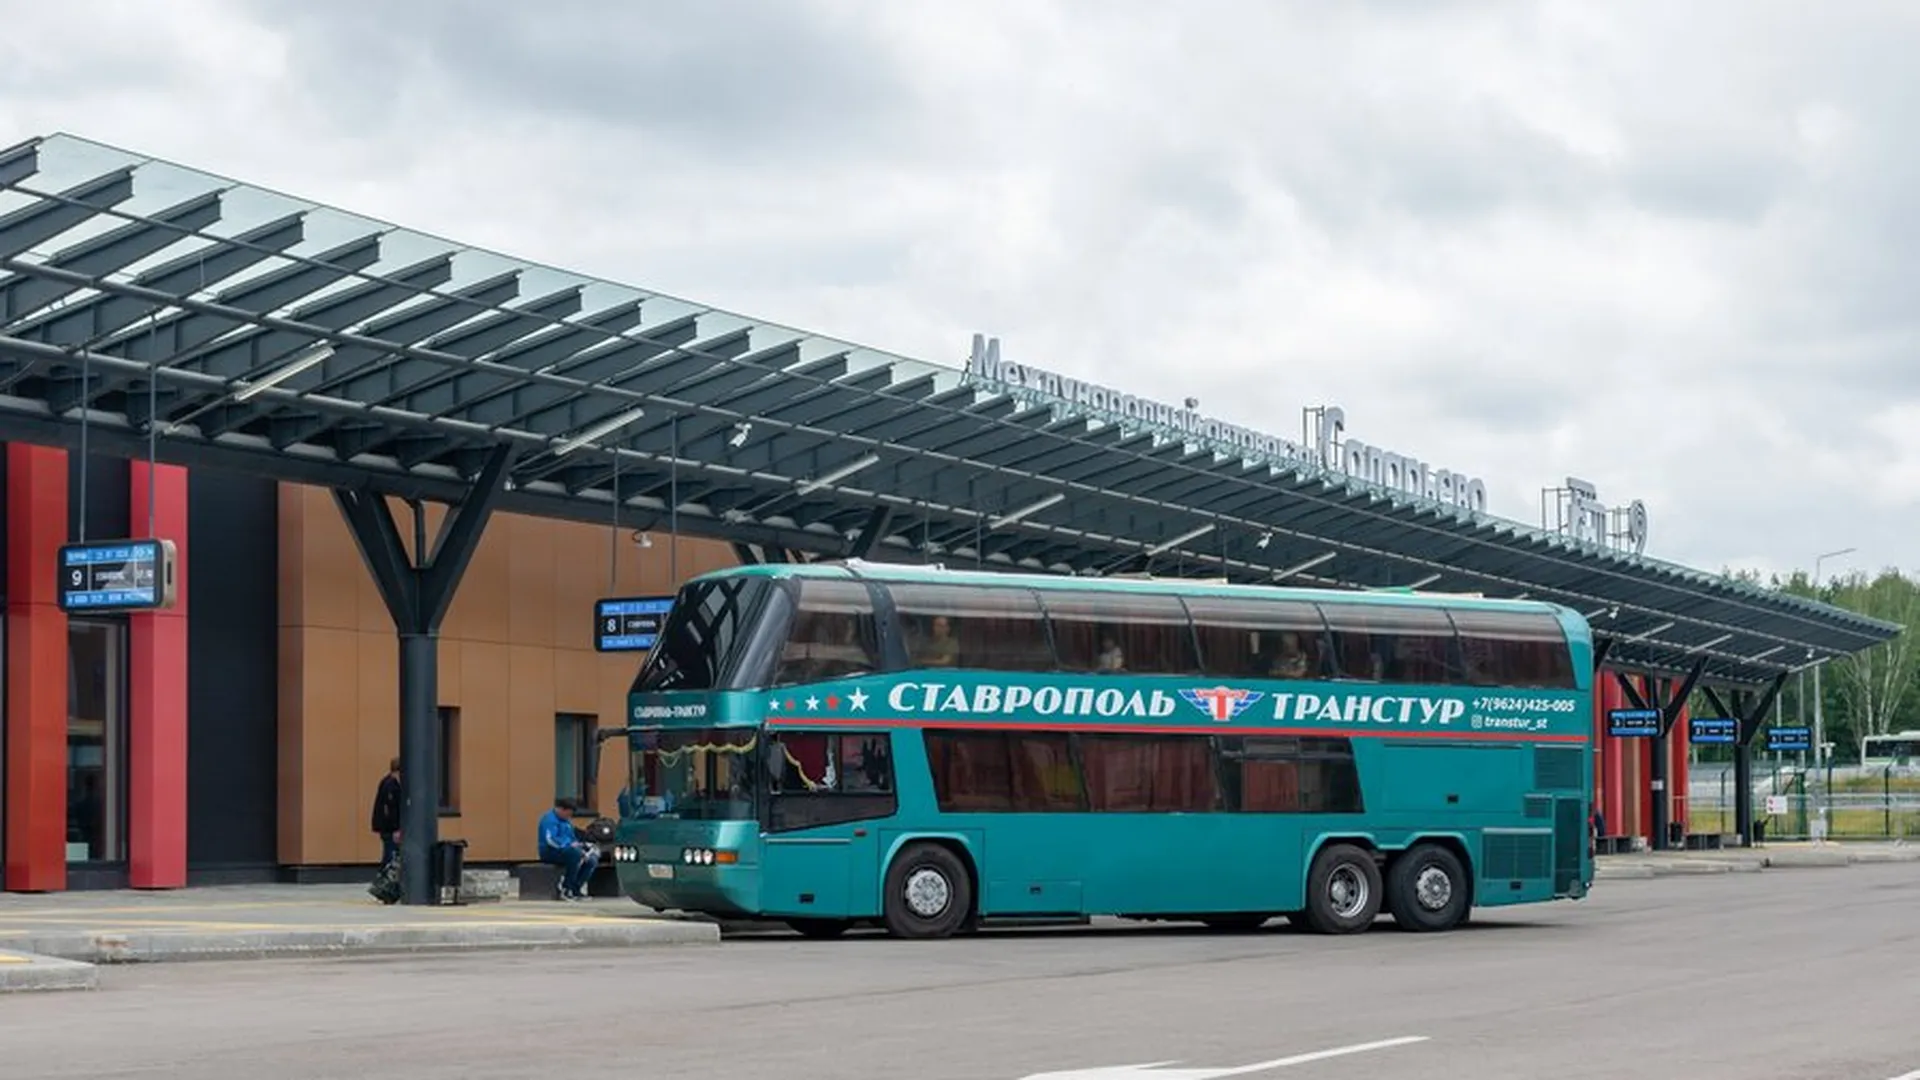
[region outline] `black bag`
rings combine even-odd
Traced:
[[[397,903],[403,897],[403,891],[400,874],[400,862],[397,856],[383,867],[368,888],[369,893],[383,904],[390,905]]]

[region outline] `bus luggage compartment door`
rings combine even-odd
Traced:
[[[762,868],[762,905],[767,914],[827,918],[855,917],[874,914],[858,901],[860,887],[870,887],[877,861],[877,842],[867,828],[839,827],[810,836],[769,836],[763,841]]]

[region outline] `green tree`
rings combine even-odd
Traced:
[[[1889,568],[1872,577],[1857,573],[1837,580],[1822,589],[1829,603],[1860,614],[1898,624],[1907,629],[1887,642],[1837,660],[1829,666],[1855,739],[1894,730],[1895,719],[1907,709],[1916,690],[1916,643],[1912,628],[1920,619],[1920,586],[1897,570]]]

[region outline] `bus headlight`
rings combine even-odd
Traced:
[[[736,851],[699,848],[688,848],[682,850],[682,862],[688,865],[707,866],[718,864],[726,865],[738,863],[738,855]]]

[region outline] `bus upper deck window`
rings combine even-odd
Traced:
[[[771,684],[788,685],[866,674],[878,669],[878,642],[871,594],[862,582],[825,579],[806,579],[800,583],[798,603],[781,650],[779,664]]]
[[[943,667],[1011,671],[1045,671],[1054,668],[1054,658],[1037,598],[1029,589],[898,583],[888,586],[902,629],[909,667]]]

